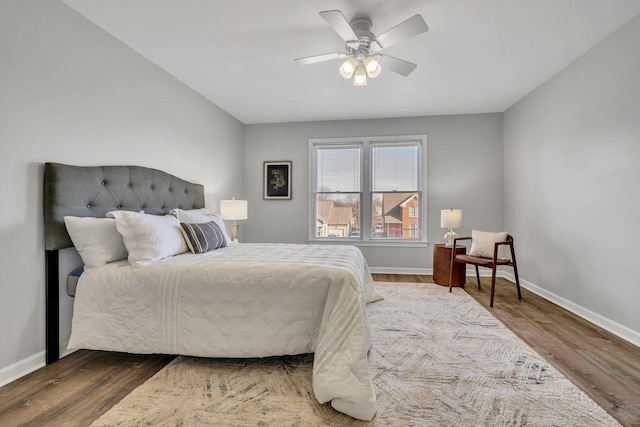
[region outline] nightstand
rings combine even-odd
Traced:
[[[435,244],[433,251],[433,278],[435,283],[444,286],[449,286],[449,282],[451,258],[452,247],[448,247],[444,244]],[[453,286],[459,286],[464,287],[466,274],[466,265],[463,263],[454,263],[453,280]],[[455,249],[455,254],[466,254],[466,247],[458,245]]]

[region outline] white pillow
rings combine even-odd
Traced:
[[[116,227],[116,220],[111,218],[78,217],[70,216],[64,216],[64,220],[67,230],[74,245],[81,257],[84,263],[84,270],[87,271],[104,265],[107,263],[127,258],[127,252],[123,242],[122,236],[118,231]]]
[[[203,209],[186,210],[178,209],[171,210],[171,213],[176,216],[181,223],[196,223],[200,224],[215,221],[217,226],[219,227],[223,234],[227,246],[233,243],[227,232],[224,222],[219,214],[211,214],[208,210],[203,208]]]
[[[472,242],[469,255],[478,257],[493,258],[494,248],[495,243],[506,241],[508,232],[485,232],[477,230],[472,230]],[[508,247],[504,245],[500,245],[497,258],[504,259],[508,258],[507,251]]]
[[[209,212],[205,207],[200,209],[194,209],[190,210],[176,209],[171,210],[170,213],[178,218],[179,222],[188,223],[199,223],[210,222]]]
[[[135,267],[147,265],[162,259],[188,251],[187,247],[180,230],[180,223],[174,215],[166,215],[162,216],[123,211],[107,212],[107,216],[115,217],[117,230],[122,236],[125,247],[129,253],[128,258],[131,265]]]

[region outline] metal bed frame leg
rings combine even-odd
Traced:
[[[59,360],[59,250],[45,250],[45,276],[46,282],[45,295],[46,327],[45,336],[46,364],[48,365]]]

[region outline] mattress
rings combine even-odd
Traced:
[[[376,412],[375,394],[368,371],[368,352],[371,342],[365,304],[380,299],[363,256],[358,248],[349,246],[274,244],[238,244],[202,254],[181,254],[144,267],[132,268],[126,260],[111,263],[81,275],[77,286],[69,349],[81,348],[138,353],[178,354],[205,357],[263,357],[314,352],[313,387],[315,396],[320,403],[330,402],[335,409],[362,420],[371,420]]]

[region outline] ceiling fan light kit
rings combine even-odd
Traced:
[[[365,68],[362,64],[361,64],[356,67],[356,69],[354,75],[354,86],[366,86],[367,82],[367,76]]]
[[[358,62],[355,58],[351,57],[348,57],[344,62],[341,66],[340,65],[339,71],[342,77],[346,79],[350,79],[353,75],[355,71],[358,66]]]
[[[340,75],[345,79],[354,78],[354,86],[367,86],[367,77],[372,78],[379,76],[382,70],[379,60],[383,59],[386,68],[403,76],[408,76],[418,65],[379,52],[383,49],[389,47],[407,39],[426,32],[429,28],[420,15],[415,15],[377,37],[371,32],[372,22],[367,18],[361,17],[353,19],[350,24],[339,10],[321,11],[320,16],[328,23],[345,42],[345,52],[340,52],[295,59],[298,63],[305,65],[337,59],[346,59],[339,68]]]
[[[382,70],[381,66],[375,58],[371,56],[370,56],[365,59],[364,64],[366,71],[368,76],[372,78],[379,76]]]

